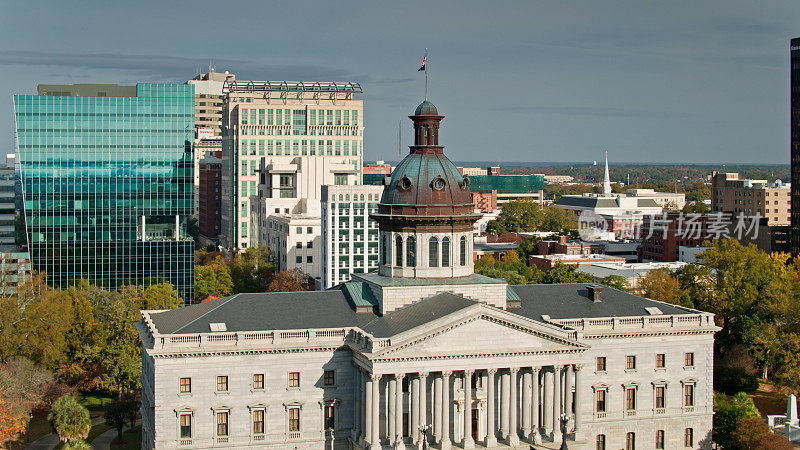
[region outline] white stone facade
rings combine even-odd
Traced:
[[[527,319],[505,310],[479,304],[387,338],[376,338],[357,328],[159,335],[146,311],[137,327],[143,342],[143,449],[202,448],[407,448],[422,442],[416,424],[430,424],[425,438],[436,448],[517,447],[556,448],[562,439],[557,420],[563,413],[569,420],[566,429],[570,448],[595,449],[598,436],[604,436],[607,449],[624,448],[631,435],[637,448],[654,448],[657,434],[662,430],[666,448],[710,448],[712,408],[713,316],[702,313],[638,317],[559,320],[549,324]],[[191,428],[181,437],[181,415],[190,415]],[[181,378],[191,378],[191,393],[180,394]],[[264,411],[263,433],[254,423],[255,411]],[[606,391],[605,410],[598,410],[597,391]],[[656,387],[665,387],[664,404],[656,404]],[[227,413],[224,430],[216,426],[219,412]],[[227,376],[226,391],[216,389],[219,376]],[[299,372],[299,387],[290,387],[291,372]],[[626,404],[626,388],[635,390],[633,405]],[[333,420],[324,421],[325,406],[333,406]],[[254,375],[263,375],[263,389],[254,385]],[[465,390],[462,379],[465,373],[474,377]],[[333,371],[332,385],[326,386],[325,371]],[[629,356],[635,356],[635,369],[628,369]],[[598,366],[598,357],[605,357],[604,370]],[[466,398],[472,407],[462,408]]]
[[[319,217],[300,215],[270,215],[265,223],[262,244],[268,248],[275,261],[277,269],[282,271],[298,269],[312,278],[319,278],[321,273],[320,249],[321,245],[321,226]]]

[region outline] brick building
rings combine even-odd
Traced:
[[[199,224],[200,234],[204,237],[212,241],[216,241],[221,228],[221,218],[220,214],[221,206],[221,180],[222,166],[221,151],[216,151],[205,155],[205,156],[199,163]]]

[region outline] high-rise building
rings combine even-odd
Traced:
[[[742,213],[748,216],[759,215],[766,218],[769,226],[784,226],[789,225],[791,208],[790,195],[790,186],[778,180],[770,183],[766,180],[755,180],[740,178],[738,173],[714,173],[712,177],[711,196],[711,211],[721,212]]]
[[[244,249],[256,243],[266,232],[263,228],[271,214],[307,215],[319,217],[321,185],[360,185],[363,160],[363,102],[360,97],[362,90],[359,83],[310,82],[226,81],[224,88],[226,96],[223,108],[223,181],[221,246],[235,250]]]
[[[194,110],[194,201],[195,208],[194,215],[200,219],[199,213],[200,203],[199,199],[200,191],[199,179],[200,175],[199,163],[208,152],[221,152],[222,132],[223,84],[227,80],[235,80],[235,75],[227,72],[223,73],[217,73],[212,70],[207,73],[199,74],[186,83],[194,86],[195,105]]]
[[[378,267],[378,223],[368,215],[377,211],[377,204],[383,191],[383,186],[371,185],[347,186],[337,186],[322,186],[322,274],[322,288],[327,289],[339,283],[349,281],[352,273],[364,273],[376,271]]]
[[[794,258],[800,255],[800,38],[795,38],[790,41],[791,68],[790,73],[790,90],[791,112],[790,118],[791,148],[790,152],[791,170],[791,238],[790,243],[791,253]]]
[[[194,91],[192,85],[140,84],[134,86],[100,85],[39,85],[39,95],[15,95],[16,144],[24,201],[25,230],[34,270],[46,272],[48,283],[61,288],[82,279],[112,289],[124,284],[142,284],[164,280],[173,284],[182,298],[189,302],[192,297],[194,241],[186,233],[186,221],[193,213],[192,181],[194,118]]]
[[[199,163],[199,223],[200,238],[206,242],[216,242],[221,228],[221,184],[222,166],[221,151],[208,152]]]

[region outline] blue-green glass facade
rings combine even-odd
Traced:
[[[193,213],[193,179],[194,87],[190,85],[158,84],[138,84],[135,97],[14,96],[17,137],[17,156],[21,173],[25,229],[34,270],[45,272],[49,284],[63,288],[81,279],[112,289],[123,285],[167,281],[174,285],[183,299],[191,302],[193,282],[193,239],[186,234],[186,221]]]

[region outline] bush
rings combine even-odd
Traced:
[[[725,447],[732,450],[746,450],[750,449],[771,450],[792,450],[792,445],[785,437],[772,433],[768,426],[759,418],[746,418],[740,420],[731,434],[729,447]]]
[[[63,443],[69,441],[86,438],[91,427],[91,423],[89,411],[72,395],[65,395],[56,400],[52,406],[48,419],[52,427]]]
[[[75,439],[65,444],[62,448],[64,450],[91,450],[91,446],[87,442],[82,439]]]
[[[751,394],[757,390],[759,384],[757,376],[743,368],[739,367],[734,367],[730,368],[725,368],[715,371],[714,382],[714,388],[718,391],[728,395],[733,395],[739,392],[743,392]]]

